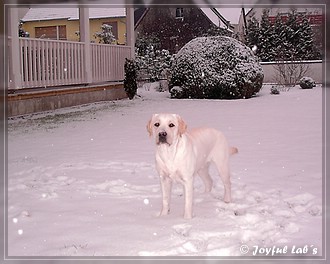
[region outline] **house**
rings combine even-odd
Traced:
[[[79,41],[79,12],[78,8],[30,8],[23,18],[21,20],[23,23],[22,28],[29,33],[30,38],[37,38],[58,40]],[[112,26],[112,31],[117,41],[117,44],[124,45],[126,44],[126,17],[125,8],[90,8],[89,14],[90,32],[90,41],[97,43],[100,41],[93,35],[97,32],[100,32],[102,24],[108,24]]]
[[[189,41],[194,38],[205,35],[208,31],[216,28],[220,28],[231,34],[233,27],[219,12],[216,8],[181,8],[164,7],[160,8],[151,8],[135,9],[135,34],[136,38],[141,37],[155,37],[159,39],[161,47],[168,50],[172,53],[175,53],[183,47]]]

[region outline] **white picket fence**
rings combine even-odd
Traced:
[[[93,44],[91,46],[92,75],[93,82],[112,81],[124,80],[124,68],[125,58],[129,58],[130,54],[130,47],[127,46],[117,45]]]
[[[90,48],[91,60],[91,65],[86,66],[86,60],[84,52],[85,44],[80,42],[51,40],[28,38],[19,38],[19,51],[20,64],[21,88],[45,87],[78,84],[86,84],[86,70],[90,69],[92,73],[92,82],[95,83],[113,81],[120,81],[124,79],[124,68],[125,58],[130,58],[130,47],[126,46],[99,44],[91,44]],[[9,39],[9,49],[10,47],[10,41]]]

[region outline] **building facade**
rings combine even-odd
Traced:
[[[146,8],[140,15],[139,19],[136,20],[135,27],[135,34],[136,38],[143,37],[151,37],[159,39],[161,48],[168,50],[172,53],[176,53],[178,51],[188,42],[192,39],[198,37],[205,35],[210,30],[213,28],[222,28],[223,30],[231,32],[232,28],[228,22],[215,10],[207,10],[200,8],[164,8]],[[137,10],[134,12],[137,13],[141,11]]]
[[[29,33],[29,37],[34,38],[74,41],[79,41],[80,36],[79,31],[79,21],[78,8],[31,8],[21,20],[23,22],[22,26],[23,30]],[[126,19],[125,8],[90,8],[90,15],[89,19],[90,25],[90,39],[92,43],[98,43],[99,41],[95,36],[95,32],[100,32],[102,24],[108,24],[112,26],[112,31],[116,39],[116,44],[125,45],[126,43]]]

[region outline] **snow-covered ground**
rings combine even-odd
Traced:
[[[280,250],[274,255],[281,256],[302,255],[310,257],[322,255],[322,88],[318,86],[311,90],[303,90],[296,87],[279,95],[270,95],[270,86],[265,85],[258,97],[247,100],[179,100],[169,99],[169,94],[156,92],[152,89],[139,89],[140,97],[131,101],[106,102],[71,108],[8,120],[8,256],[241,256],[266,255],[266,246]],[[198,177],[195,182],[194,213],[195,217],[191,220],[183,220],[183,193],[181,185],[174,185],[171,214],[165,217],[157,217],[161,206],[161,195],[158,177],[154,167],[154,141],[147,135],[146,124],[152,114],[158,112],[169,112],[181,114],[189,128],[202,125],[214,127],[224,132],[232,146],[238,147],[239,153],[231,158],[233,203],[227,204],[223,202],[223,187],[214,168],[210,171],[216,183],[211,194],[203,194],[203,185]]]

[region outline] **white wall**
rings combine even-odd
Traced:
[[[307,61],[302,63],[305,65],[308,65],[308,70],[306,74],[304,76],[313,78],[314,79],[316,83],[322,83],[324,79],[323,76],[322,61]],[[276,73],[276,67],[277,63],[275,62],[261,62],[261,65],[263,69],[264,73],[264,79],[263,83],[276,83],[275,79]]]

